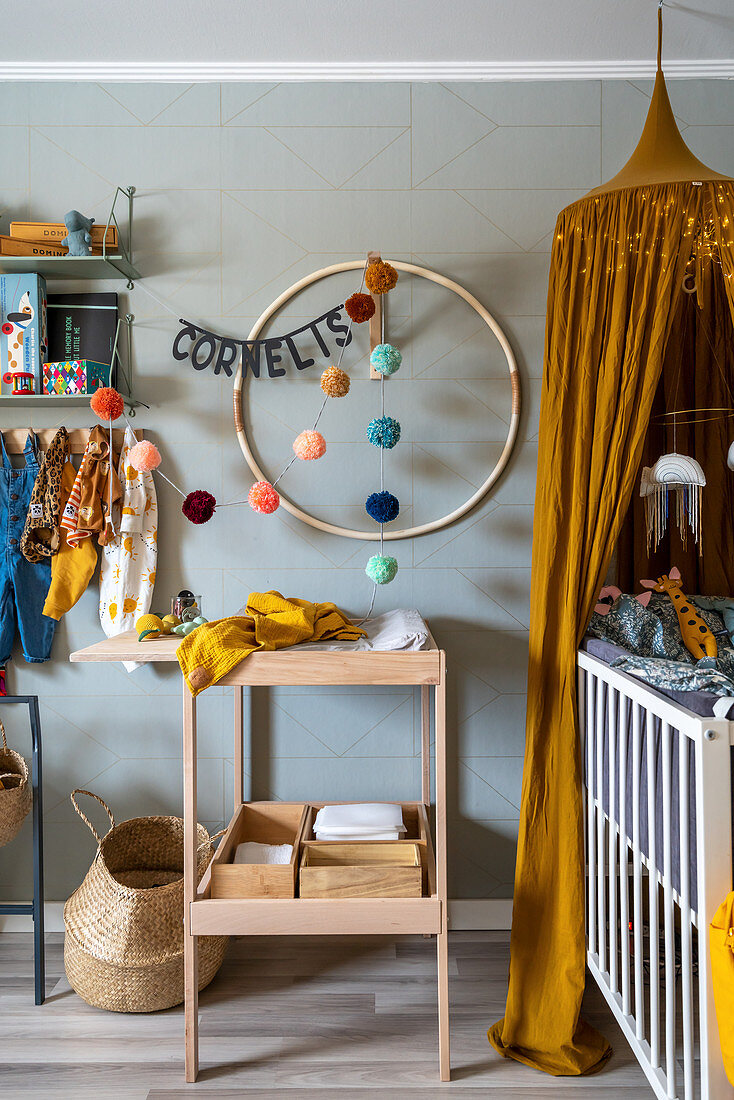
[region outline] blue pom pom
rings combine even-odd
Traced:
[[[386,491],[379,491],[371,494],[366,500],[365,507],[368,515],[379,524],[382,524],[393,520],[399,515],[399,501],[394,495]]]
[[[394,578],[398,571],[398,564],[396,559],[390,556],[374,555],[369,559],[365,569],[367,576],[375,583],[380,585],[390,583]]]
[[[381,343],[374,348],[370,356],[370,363],[374,370],[383,375],[389,376],[395,373],[399,370],[402,360],[402,354],[397,348],[389,344]]]
[[[400,441],[401,431],[400,423],[392,417],[384,416],[379,418],[375,418],[370,421],[367,428],[367,438],[372,445],[390,450]]]

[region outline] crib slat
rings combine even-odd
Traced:
[[[671,748],[671,726],[667,723],[662,723],[663,867],[665,950],[665,1028],[667,1095],[671,1098],[676,1098],[675,1025],[675,938],[672,863],[672,843]]]
[[[632,703],[633,725],[632,801],[633,805],[633,895],[634,907],[633,930],[635,1006],[635,1020],[636,1038],[640,1040],[645,1036],[644,1019],[642,904],[642,877],[640,853],[640,816],[641,812],[640,797],[641,751],[641,706],[637,703]]]
[[[587,846],[588,868],[588,919],[589,951],[593,954],[597,954],[596,935],[596,843],[595,822],[596,818],[594,801],[595,797],[595,745],[597,733],[595,719],[595,701],[598,684],[596,676],[589,674],[586,687],[586,727],[587,749],[587,811],[588,831]]]
[[[683,1047],[683,1071],[685,1100],[693,1100],[694,1094],[693,1011],[692,980],[692,912],[690,906],[690,856],[689,833],[689,741],[682,731],[678,731],[679,828],[681,927],[682,1013]]]
[[[656,837],[656,767],[655,718],[648,710],[646,714],[647,804],[649,869],[648,876],[649,970],[650,974],[649,989],[651,1064],[657,1069],[660,1065],[659,1018],[659,924]]]
[[[599,967],[602,972],[606,971],[606,922],[605,899],[605,862],[604,835],[605,825],[603,803],[604,784],[603,780],[605,704],[606,684],[601,680],[597,686],[596,709],[596,773],[597,869],[597,934]]]
[[[627,825],[627,744],[629,727],[630,707],[629,702],[620,692],[619,699],[618,748],[619,756],[619,808],[620,842],[619,862],[620,868],[620,925],[621,969],[621,990],[624,1015],[630,1015],[630,973],[629,896]]]
[[[608,943],[610,987],[614,993],[618,993],[617,926],[617,832],[615,826],[617,819],[615,772],[617,757],[617,722],[618,694],[615,689],[608,687],[607,696],[608,749],[607,758],[609,792],[608,861],[609,945]]]

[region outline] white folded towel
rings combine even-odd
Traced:
[[[233,861],[234,864],[281,865],[290,863],[293,850],[293,846],[289,844],[273,845],[255,842],[244,842],[237,845]]]
[[[314,834],[317,840],[343,840],[398,839],[402,833],[406,832],[402,817],[402,809],[399,804],[385,803],[357,804],[359,803],[323,806],[318,812],[314,822]]]

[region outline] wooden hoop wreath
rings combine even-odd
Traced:
[[[390,261],[394,267],[400,271],[424,278],[454,292],[476,311],[497,338],[507,361],[512,391],[512,411],[507,437],[501,456],[486,480],[466,502],[450,513],[438,519],[408,529],[383,532],[383,541],[396,541],[427,534],[452,524],[473,509],[484,497],[496,482],[505,468],[515,444],[519,427],[521,400],[520,380],[516,360],[504,332],[489,311],[467,290],[455,282],[433,271],[406,262]],[[361,270],[364,266],[363,259],[339,263],[317,270],[296,282],[271,303],[256,321],[247,339],[256,340],[265,324],[289,299],[310,285],[331,275],[352,270]],[[268,480],[256,462],[247,436],[242,409],[243,376],[241,357],[234,382],[233,402],[235,431],[246,462],[257,480]],[[342,527],[317,519],[301,509],[281,493],[280,498],[281,506],[292,515],[313,527],[327,533],[364,541],[380,541],[380,530],[355,530]]]

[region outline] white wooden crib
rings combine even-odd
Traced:
[[[731,746],[734,742],[734,721],[701,717],[585,652],[578,652],[579,714],[585,770],[587,894],[587,963],[658,1098],[730,1100],[734,1093],[724,1073],[712,990],[708,931],[713,914],[732,886]]]

